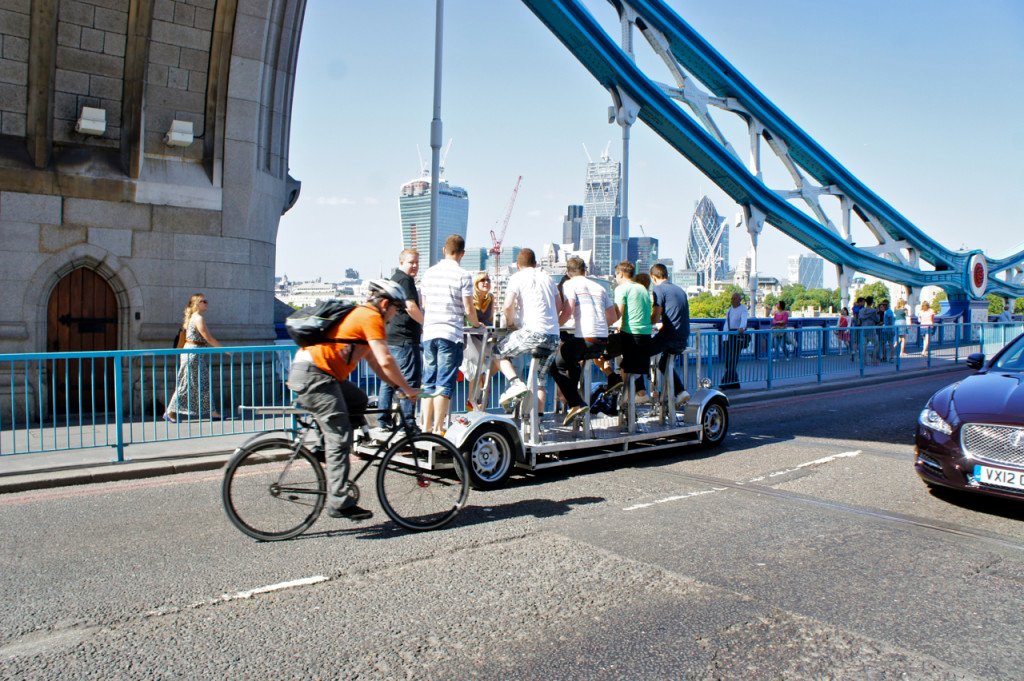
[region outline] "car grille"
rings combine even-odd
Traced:
[[[1024,428],[1012,426],[1008,426],[981,424],[965,424],[961,430],[961,447],[965,453],[976,459],[982,459],[997,463],[1024,466]]]

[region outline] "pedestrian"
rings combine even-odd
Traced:
[[[849,329],[850,323],[850,314],[848,308],[842,307],[838,321],[836,335],[839,345],[840,355],[850,349],[850,333]]]
[[[419,272],[419,252],[414,249],[404,249],[399,256],[399,266],[392,275],[391,280],[397,284],[405,296],[405,308],[399,308],[386,326],[387,343],[389,351],[396,362],[401,373],[411,387],[419,388],[422,377],[422,350],[421,341],[423,317],[419,293],[414,279]],[[378,407],[390,411],[395,388],[385,380],[381,386],[378,399]],[[402,401],[401,408],[406,416],[412,417],[415,405],[413,401]],[[392,427],[391,415],[386,411],[381,417],[382,424],[386,427]]]
[[[773,350],[777,351],[781,347],[786,360],[790,360],[790,345],[787,332],[783,331],[787,328],[790,317],[789,313],[786,309],[786,304],[784,300],[779,300],[776,304],[774,312],[772,316],[772,344]]]
[[[1013,319],[1011,311],[1011,300],[1007,298],[1003,300],[1004,305],[1003,309],[996,319],[996,323],[1011,323]]]
[[[480,366],[480,361],[483,355],[483,337],[469,333],[466,340],[465,355],[461,370],[468,379],[467,410],[484,409],[487,403],[486,392],[489,377],[497,372],[497,364],[493,360],[485,371]],[[473,275],[473,305],[477,312],[477,317],[482,326],[493,327],[495,306],[490,275],[484,270]]]
[[[652,338],[650,351],[652,356],[661,354],[658,363],[658,369],[667,381],[670,374],[673,382],[676,408],[681,407],[691,397],[676,374],[674,365],[668,366],[669,355],[682,355],[688,346],[690,327],[688,297],[682,288],[668,281],[667,267],[659,263],[651,266],[650,275],[653,286],[651,290],[652,298],[652,322],[661,326]]]
[[[734,292],[731,297],[731,304],[726,314],[724,330],[727,334],[723,345],[725,370],[719,387],[724,390],[741,388],[737,371],[738,362],[741,351],[750,344],[750,335],[747,330],[748,314],[747,308],[741,305],[742,297],[740,293]]]
[[[220,414],[211,408],[211,386],[210,375],[211,369],[209,359],[203,354],[183,353],[180,358],[180,365],[177,374],[175,390],[168,402],[163,419],[170,422],[178,422],[181,417],[217,420],[221,418]],[[194,293],[183,311],[184,348],[223,347],[210,331],[203,316],[208,309],[209,301],[203,293]]]
[[[522,355],[530,355],[537,363],[537,399],[542,411],[546,398],[546,379],[559,344],[559,317],[562,310],[562,299],[551,277],[537,267],[534,250],[524,247],[517,256],[518,271],[507,279],[503,316],[508,320],[521,320],[520,324],[498,343],[494,354],[499,360],[499,369],[508,381],[508,386],[499,399],[501,406],[507,408],[516,400],[529,393],[529,389],[516,372],[511,360]]]
[[[896,333],[896,337],[893,344],[893,350],[895,355],[897,348],[900,357],[906,357],[906,344],[908,325],[908,312],[905,299],[899,299],[893,311],[894,328]]]
[[[873,365],[878,364],[878,327],[880,323],[880,317],[878,311],[874,306],[874,296],[867,296],[864,300],[864,305],[858,312],[857,319],[860,336],[859,341],[866,356],[865,361]],[[867,359],[867,349],[870,344],[871,352],[870,359]]]
[[[463,327],[467,318],[471,327],[481,327],[473,302],[472,276],[459,265],[465,254],[465,241],[461,236],[452,234],[446,239],[443,249],[444,258],[425,272],[422,282],[424,320],[423,325],[423,426],[426,431],[440,435],[444,432],[457,377],[464,353]]]
[[[883,362],[892,362],[894,353],[892,349],[895,326],[895,316],[894,311],[890,309],[889,300],[882,300],[879,304],[878,310],[882,317],[879,341],[879,359]]]
[[[857,297],[851,309],[851,327],[859,327],[859,312],[864,307],[865,297]],[[853,362],[860,346],[861,336],[861,332],[858,328],[854,328],[851,335],[851,360]]]
[[[552,376],[566,402],[567,412],[562,424],[567,426],[589,409],[579,392],[579,384],[581,373],[581,362],[590,359],[597,359],[607,348],[610,325],[618,319],[617,311],[604,287],[586,277],[586,265],[582,258],[574,255],[567,260],[566,269],[569,279],[563,285],[564,304],[559,317],[559,325],[572,319],[574,323],[573,332],[564,339],[555,357]]]
[[[920,333],[922,337],[922,355],[927,356],[929,351],[930,343],[930,338],[934,330],[934,321],[935,313],[931,308],[929,301],[922,301],[918,315],[918,320],[920,327]]]

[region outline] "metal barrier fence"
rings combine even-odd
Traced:
[[[287,405],[292,398],[285,383],[295,347],[291,345],[243,347],[0,355],[0,456],[102,447],[115,448],[117,461],[125,461],[125,448],[135,444],[260,432],[286,424],[285,420],[237,412],[238,405]],[[788,384],[843,380],[861,376],[961,362],[973,351],[991,355],[1024,330],[1022,323],[937,324],[926,349],[920,326],[908,327],[904,356],[893,352],[892,343],[899,338],[896,327],[838,329],[834,327],[748,331],[752,341],[737,354],[736,381],[744,388],[771,388]],[[689,391],[697,388],[696,353],[700,354],[701,372],[715,387],[722,384],[727,362],[727,332],[696,328],[690,339],[691,352],[675,361],[678,369],[684,361],[691,363],[686,374]],[[371,396],[378,394],[380,381],[364,364],[359,365],[352,379]],[[497,400],[506,383],[500,373],[492,383],[486,408],[498,408]],[[459,383],[452,403],[453,413],[465,410],[467,383]],[[177,388],[178,421],[164,421],[165,411]],[[552,382],[548,384],[549,402],[556,393]],[[604,380],[598,372],[594,381]]]

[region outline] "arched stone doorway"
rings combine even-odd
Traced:
[[[113,287],[98,273],[89,267],[78,267],[61,278],[50,293],[47,309],[47,352],[64,352],[114,350],[118,349],[118,305]],[[113,408],[113,361],[58,359],[48,363],[50,372],[50,385],[56,413],[74,414],[106,411]]]

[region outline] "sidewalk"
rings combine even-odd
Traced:
[[[222,436],[146,443],[133,445],[126,450],[128,462],[115,463],[113,447],[106,447],[0,456],[0,494],[73,485],[145,478],[188,472],[219,469],[237,447],[255,434],[249,432]],[[933,362],[933,368],[910,369],[896,373],[881,367],[867,367],[864,378],[857,375],[818,384],[814,376],[776,380],[771,391],[760,387],[725,392],[732,406],[762,402],[802,395],[833,392],[859,386],[884,384],[925,376],[969,371],[964,365],[943,361]]]

